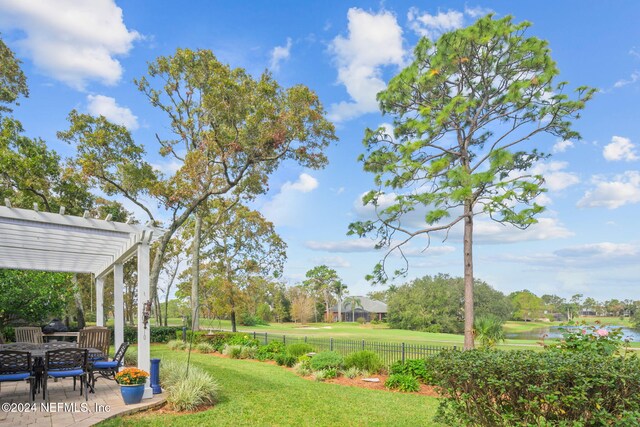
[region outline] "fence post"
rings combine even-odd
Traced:
[[[304,342],[307,343],[307,336],[304,336]]]
[[[402,342],[402,347],[401,345],[402,351],[402,362],[404,365],[405,361],[405,344],[406,343]]]
[[[333,339],[334,338],[330,337],[330,351],[333,351]]]
[[[454,345],[453,348],[454,352],[455,351],[457,350],[457,346]]]
[[[264,342],[266,346],[268,343],[268,334],[269,333],[265,332],[265,337]]]
[[[283,335],[283,344],[286,344],[286,335]]]
[[[256,333],[254,330],[253,334],[253,338],[255,341],[256,337]]]
[[[365,348],[365,341],[363,338],[362,343],[362,349],[364,352]]]

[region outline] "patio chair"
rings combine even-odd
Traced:
[[[24,342],[40,344],[44,343],[42,331],[40,327],[15,327],[15,338],[16,342]]]
[[[2,350],[0,353],[0,383],[12,381],[14,382],[28,380],[31,401],[35,401],[35,376],[32,370],[32,358],[30,352],[11,350]]]
[[[95,388],[96,375],[112,380],[115,380],[115,375],[118,371],[119,367],[122,366],[124,357],[129,345],[130,344],[125,342],[120,345],[114,356],[113,360],[109,361],[98,361],[94,362],[91,368],[91,384],[92,388]]]
[[[78,342],[78,348],[94,348],[99,350],[102,352],[102,356],[93,356],[91,361],[104,360],[108,359],[111,332],[108,328],[99,327],[89,329],[85,328],[79,331]]]
[[[87,356],[87,349],[65,348],[67,349],[50,350],[45,353],[44,370],[42,379],[43,383],[43,401],[46,397],[47,383],[49,377],[56,379],[72,377],[75,391],[76,387],[76,379],[80,378],[80,394],[83,395],[83,388],[86,402],[88,397]]]

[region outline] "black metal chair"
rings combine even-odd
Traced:
[[[109,361],[95,361],[91,367],[91,387],[95,388],[96,375],[98,375],[108,379],[115,380],[115,375],[118,371],[119,367],[122,366],[124,357],[129,345],[130,344],[125,342],[120,345],[114,356],[113,360]]]
[[[3,382],[28,380],[29,384],[31,401],[35,400],[35,377],[32,371],[32,357],[30,352],[13,350],[2,350],[0,353],[0,384]]]
[[[64,348],[66,349],[50,350],[45,353],[45,357],[43,377],[43,400],[46,397],[47,383],[49,377],[57,379],[71,377],[73,378],[74,391],[76,388],[76,379],[79,378],[81,387],[80,393],[82,396],[84,388],[85,400],[88,400],[88,383],[89,381],[87,367],[87,356],[88,352],[86,349]]]

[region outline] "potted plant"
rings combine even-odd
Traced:
[[[140,369],[131,367],[133,368],[126,368],[115,375],[115,380],[121,387],[121,393],[125,404],[133,404],[141,402],[144,391],[146,380],[149,376],[149,373]]]

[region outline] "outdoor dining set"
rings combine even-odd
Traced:
[[[56,341],[47,343],[40,327],[15,327],[15,343],[0,343],[0,383],[12,381],[25,381],[29,383],[31,401],[35,400],[35,395],[41,391],[44,400],[46,396],[48,379],[52,378],[56,381],[62,378],[73,378],[73,390],[76,390],[76,380],[80,381],[80,393],[88,401],[88,394],[95,391],[96,376],[113,379],[122,363],[129,343],[123,343],[110,361],[108,357],[111,332],[105,327],[90,327],[80,330],[77,334],[77,342]]]

